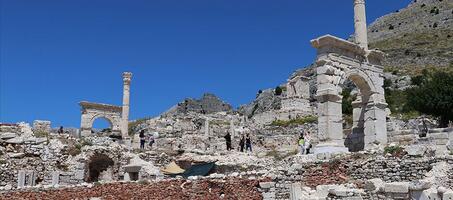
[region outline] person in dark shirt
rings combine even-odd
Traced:
[[[229,151],[232,150],[231,143],[231,136],[229,132],[224,136],[224,137],[226,141],[227,150]]]
[[[246,135],[245,143],[246,147],[246,151],[250,150],[251,153],[252,151],[252,146],[251,139],[249,134]]]
[[[145,131],[143,130],[141,130],[139,135],[140,139],[140,149],[144,149],[145,147],[146,138],[145,135]]]
[[[244,152],[245,140],[244,134],[243,136],[242,134],[239,144],[240,148],[240,152]]]

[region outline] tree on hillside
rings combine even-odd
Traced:
[[[416,86],[407,90],[407,99],[408,105],[419,112],[435,116],[440,117],[440,127],[447,127],[449,122],[453,120],[453,73],[450,72],[438,71],[429,72],[425,70],[421,76],[417,77]]]

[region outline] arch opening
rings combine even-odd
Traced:
[[[342,102],[342,116],[344,140],[344,144],[350,152],[355,152],[363,150],[365,147],[365,115],[368,103],[373,92],[373,84],[370,80],[367,75],[357,70],[353,70],[345,75],[339,86],[341,90]]]
[[[113,123],[111,120],[106,117],[102,116],[98,117],[96,117],[92,120],[91,129],[91,133],[98,134],[110,134],[112,133]]]
[[[97,153],[90,157],[90,158],[88,162],[88,166],[86,176],[86,181],[90,183],[99,181],[100,180],[112,179],[113,174],[112,173],[112,168],[114,164],[114,161],[109,157],[104,154],[101,154]]]

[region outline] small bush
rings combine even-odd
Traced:
[[[313,123],[317,122],[317,117],[313,116],[304,116],[306,117],[292,119],[290,120],[276,120],[271,123],[271,126],[275,126],[286,127],[296,125],[302,125],[308,123]]]
[[[34,132],[35,137],[41,138],[45,138],[43,137],[47,138],[49,135],[49,133],[44,131],[38,131]]]
[[[275,89],[275,95],[280,96],[283,92],[282,88],[279,86],[278,85]]]
[[[399,157],[403,155],[404,153],[404,148],[400,146],[396,145],[394,146],[388,146],[384,148],[384,153],[387,154],[391,154],[392,156]]]
[[[394,30],[395,27],[391,24],[389,26],[389,30]]]

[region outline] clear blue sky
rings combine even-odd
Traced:
[[[122,100],[122,71],[134,72],[131,91],[131,119],[157,115],[187,97],[199,97],[205,92],[214,93],[235,107],[250,102],[259,89],[270,88],[284,82],[294,70],[310,64],[315,59],[315,51],[308,41],[326,33],[346,38],[353,32],[353,13],[352,0],[120,0],[0,0],[0,122],[31,122],[35,119],[50,119],[54,126],[66,126],[79,127],[80,113],[78,102],[83,100],[120,105]],[[406,6],[411,0],[367,0],[368,23],[373,22],[378,17]]]

